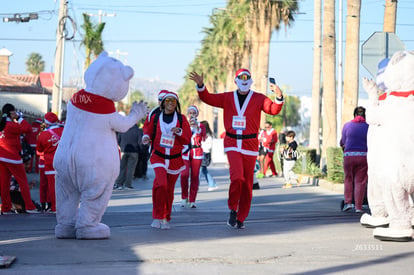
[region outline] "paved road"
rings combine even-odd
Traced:
[[[229,181],[227,168],[213,167],[209,169],[221,187],[217,190],[208,193],[206,182],[201,182],[196,209],[180,208],[180,191],[177,184],[171,230],[158,230],[150,228],[151,219],[151,187],[153,172],[149,171],[150,181],[134,180],[134,190],[115,190],[103,219],[111,228],[111,239],[98,241],[58,240],[54,237],[55,216],[50,214],[0,216],[0,255],[16,255],[18,260],[6,269],[0,269],[0,274],[354,274],[412,274],[414,267],[414,242],[404,243],[381,242],[372,238],[372,230],[359,226],[359,215],[355,213],[341,213],[339,205],[343,196],[320,187],[303,184],[291,189],[282,189],[283,178],[267,178],[260,180],[261,190],[255,190],[250,214],[246,222],[246,230],[230,229],[226,224],[228,213],[226,202]],[[32,189],[33,198],[38,199],[38,189]]]

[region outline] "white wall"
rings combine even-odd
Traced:
[[[44,114],[44,113],[48,112],[48,94],[34,94],[20,93],[16,93],[0,92],[0,98],[1,106],[7,103],[11,103],[15,106],[17,110],[23,109],[23,110],[35,113],[40,113]]]

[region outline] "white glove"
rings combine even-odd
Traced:
[[[364,90],[366,91],[368,95],[370,100],[378,101],[378,89],[375,81],[374,80],[363,77],[362,82]]]
[[[136,112],[140,118],[144,117],[147,114],[148,110],[147,103],[141,100],[138,104],[135,100],[133,103],[131,109],[131,111]]]
[[[19,118],[23,118],[24,117],[23,112],[19,111],[16,112],[16,113]]]

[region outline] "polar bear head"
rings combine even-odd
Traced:
[[[414,90],[414,51],[397,51],[391,58],[384,72],[383,78],[385,86],[387,87],[389,91],[405,92]]]
[[[105,97],[114,101],[118,101],[122,99],[127,95],[129,87],[129,80],[133,77],[134,73],[133,69],[129,66],[125,66],[118,60],[108,56],[107,52],[103,51],[93,63],[89,66],[84,75],[85,84],[86,84],[85,90],[90,93]]]

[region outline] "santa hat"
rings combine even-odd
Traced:
[[[168,90],[161,90],[158,94],[158,100],[161,101],[162,101],[162,100],[165,95],[165,94],[169,92]]]
[[[166,91],[165,96],[164,94],[163,100],[164,100],[168,97],[173,97],[178,101],[179,101],[178,96],[176,93],[170,91]]]
[[[251,76],[250,72],[248,71],[250,70],[245,69],[241,68],[243,69],[239,69],[236,73],[235,78],[236,78],[241,75],[246,75]]]
[[[187,112],[191,110],[194,110],[196,112],[196,116],[200,115],[199,114],[199,111],[197,107],[194,105],[190,105],[187,110]]]
[[[58,118],[56,114],[52,112],[49,112],[45,114],[45,123],[49,125],[54,125],[58,122]]]
[[[44,121],[40,118],[36,118],[35,122],[39,123],[40,124]]]

